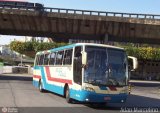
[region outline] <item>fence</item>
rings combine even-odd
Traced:
[[[23,73],[28,74],[32,74],[33,72],[33,71],[32,67],[28,67],[14,66],[3,66],[2,71],[3,69],[3,73],[13,73],[22,74]]]
[[[3,72],[3,64],[4,63],[0,62],[0,74],[4,73]]]
[[[13,9],[23,10],[36,11],[40,11],[41,13],[45,12],[44,13],[48,12],[53,13],[59,13],[72,14],[76,15],[75,14],[85,15],[96,16],[106,16],[119,17],[126,18],[124,17],[130,18],[145,19],[160,19],[160,15],[150,14],[143,14],[133,13],[129,13],[113,12],[98,11],[86,10],[71,9],[57,8],[43,7],[39,10],[36,9],[36,7],[25,7],[9,6],[4,6],[0,5],[0,9],[11,9],[15,10]]]

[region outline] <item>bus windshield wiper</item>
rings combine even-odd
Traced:
[[[96,81],[94,80],[90,81],[88,81],[88,83],[93,85],[97,85]]]
[[[108,76],[107,83],[107,84],[110,83],[109,85],[119,86],[120,84],[119,83],[115,78],[111,77]]]
[[[103,85],[103,86],[107,84],[102,84],[101,82],[97,82],[97,80],[91,80],[93,81],[88,81],[89,84],[96,85]]]

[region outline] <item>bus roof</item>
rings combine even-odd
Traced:
[[[86,45],[91,46],[104,47],[117,49],[121,50],[125,50],[122,48],[118,47],[104,44],[100,44],[90,43],[74,43],[76,44],[72,44],[64,46],[63,46],[56,48],[55,48],[48,50],[37,52],[37,54],[40,54],[49,53],[53,51],[57,51],[67,49],[78,46],[84,46],[82,45],[88,46]]]

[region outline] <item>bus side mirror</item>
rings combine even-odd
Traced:
[[[138,62],[137,58],[132,56],[128,56],[128,60],[129,70],[133,71],[138,68]]]
[[[82,52],[82,65],[86,65],[87,63],[87,53],[86,52]]]

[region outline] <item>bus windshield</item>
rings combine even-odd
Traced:
[[[123,86],[127,85],[127,59],[125,51],[117,49],[111,48],[100,47],[90,46],[86,46],[85,50],[87,53],[87,64],[85,69],[84,70],[84,81],[85,83],[89,83],[94,85],[98,85],[115,86]]]

